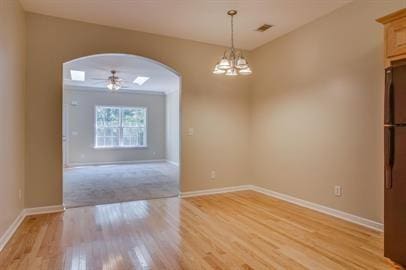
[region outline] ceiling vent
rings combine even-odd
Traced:
[[[273,27],[273,25],[265,24],[263,24],[263,25],[257,28],[256,31],[260,32],[264,32],[272,27]]]

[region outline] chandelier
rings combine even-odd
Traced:
[[[220,60],[216,65],[213,71],[213,74],[225,74],[226,76],[249,75],[252,73],[247,61],[243,55],[241,51],[237,51],[234,47],[234,28],[233,17],[237,14],[237,10],[230,10],[226,13],[231,17],[231,47],[225,51],[223,56]]]

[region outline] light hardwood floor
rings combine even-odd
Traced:
[[[177,269],[392,269],[396,268],[383,255],[382,234],[326,215],[250,191],[239,192],[182,199],[174,198],[132,202],[68,209],[64,213],[33,216],[26,218],[14,237],[0,254],[0,269]]]

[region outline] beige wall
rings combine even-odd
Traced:
[[[382,221],[383,203],[383,138],[382,134],[383,84],[383,29],[374,19],[402,7],[402,0],[382,1],[365,1],[359,0],[255,50],[247,55],[255,71],[252,77],[230,78],[211,75],[210,70],[223,51],[221,47],[195,42],[32,14],[28,14],[27,119],[27,154],[26,207],[61,204],[62,174],[61,131],[62,63],[86,55],[110,52],[136,54],[157,60],[175,69],[182,77],[181,158],[181,191],[187,191],[252,183],[280,192],[378,221]],[[344,190],[343,197],[334,197],[333,185],[341,185]],[[217,171],[216,181],[209,181],[211,169]],[[189,127],[194,127],[195,136],[186,136]]]
[[[65,127],[67,131],[67,145],[65,155],[68,165],[74,166],[76,165],[104,163],[126,162],[148,160],[161,160],[165,159],[165,93],[132,93],[121,91],[114,93],[108,92],[103,89],[85,89],[78,87],[73,88],[65,85],[63,95],[65,115],[67,119]],[[104,149],[95,149],[95,107],[99,105],[106,106],[147,107],[147,148],[126,148]],[[72,106],[72,101],[76,104]]]
[[[180,107],[179,98],[179,91],[174,91],[166,94],[166,159],[172,163],[179,164],[179,105]]]
[[[80,57],[100,53],[129,53],[151,58],[175,69],[182,77],[182,116],[181,191],[230,186],[246,183],[248,176],[247,162],[248,154],[247,140],[249,136],[248,122],[249,118],[248,77],[228,78],[211,74],[211,69],[223,52],[224,48],[201,43],[85,23],[33,14],[27,14],[27,36],[28,48],[27,71],[27,157],[26,202],[27,207],[62,204],[62,147],[61,142],[62,120],[62,63]],[[210,180],[210,170],[217,170],[217,178],[214,182]],[[195,130],[195,136],[186,136],[186,130],[192,126]]]
[[[253,178],[256,184],[280,192],[377,221],[383,221],[383,87],[384,83],[383,48],[383,27],[374,21],[375,19],[402,7],[402,1],[356,1],[332,13],[254,51],[253,62],[255,73],[253,79],[252,116],[252,151],[251,155]],[[344,188],[342,197],[335,197],[333,193],[333,185],[340,185]]]
[[[1,84],[0,93],[0,170],[1,174],[0,179],[0,238],[6,230],[23,208],[23,196],[19,200],[19,189],[23,194],[24,182],[24,164],[25,144],[24,133],[25,111],[24,107],[25,83],[25,16],[18,2],[13,0],[1,0],[0,5],[0,79]]]

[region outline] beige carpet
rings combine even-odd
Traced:
[[[64,174],[64,201],[65,207],[73,207],[113,203],[119,202],[159,198],[177,196],[179,191],[178,182],[178,167],[168,163],[142,163],[138,164],[91,166],[78,167],[65,169]]]

